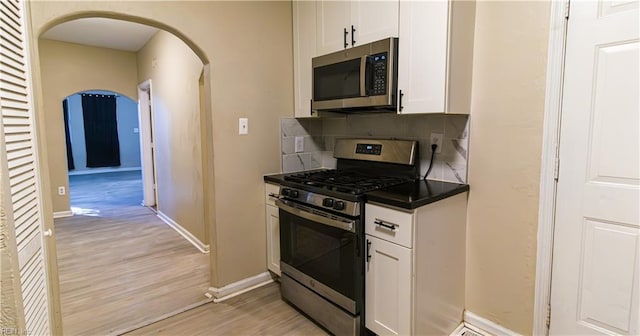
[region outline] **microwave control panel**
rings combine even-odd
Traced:
[[[371,90],[372,90],[371,95],[382,95],[386,94],[387,82],[387,61],[388,55],[385,51],[385,53],[376,54],[371,56],[373,68],[373,83]]]

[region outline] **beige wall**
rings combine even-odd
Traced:
[[[161,30],[137,53],[138,75],[138,82],[142,83],[151,78],[154,121],[155,151],[158,199],[157,210],[176,222],[205,244],[209,241],[204,229],[202,156],[200,126],[199,81],[203,66],[201,61],[186,44],[173,35]]]
[[[215,191],[215,198],[206,204],[213,215],[208,224],[215,235],[210,241],[212,252],[212,285],[220,287],[266,271],[263,183],[261,175],[279,171],[279,117],[293,115],[293,88],[291,3],[286,1],[272,2],[264,1],[252,2],[184,1],[164,2],[30,1],[32,29],[35,37],[65,17],[78,17],[97,14],[110,17],[128,17],[134,20],[159,26],[186,37],[201,50],[210,62],[210,75],[205,85],[210,91],[213,125],[213,166],[215,173],[207,191]],[[249,117],[249,135],[241,136],[237,134],[238,117]],[[35,74],[35,85],[42,81],[42,76]],[[49,129],[39,116],[40,127]],[[37,115],[45,113],[38,108]]]
[[[40,52],[41,80],[43,99],[42,109],[38,113],[43,113],[46,126],[46,141],[48,156],[49,176],[51,183],[51,195],[54,212],[70,211],[69,194],[58,195],[57,188],[63,185],[68,191],[68,182],[64,126],[62,111],[62,102],[68,95],[87,90],[107,90],[121,93],[137,101],[137,75],[136,57],[134,53],[109,49],[92,47],[62,42],[47,40],[40,40],[39,48]]]
[[[542,137],[549,16],[549,3],[534,1],[480,1],[477,5],[470,141],[469,174],[470,191],[468,212],[467,255],[467,310],[523,334],[532,334],[536,253],[536,240],[540,165]]]

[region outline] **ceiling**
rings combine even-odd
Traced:
[[[44,33],[40,38],[61,41],[79,44],[121,50],[135,52],[141,49],[147,42],[159,29],[141,24],[126,21],[104,18],[84,18],[66,22],[53,27]]]

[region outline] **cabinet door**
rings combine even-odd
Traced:
[[[448,1],[438,0],[436,1],[401,1],[399,6],[400,10],[400,16],[399,32],[400,37],[398,58],[399,62],[398,88],[402,95],[400,114],[420,113],[445,113],[446,89],[448,28],[449,6]]]
[[[412,333],[411,327],[412,311],[412,271],[411,266],[412,250],[371,236],[366,235],[368,256],[371,256],[366,265],[365,302],[366,306],[366,327],[379,335],[408,335]]]
[[[316,37],[317,53],[321,55],[341,50],[347,47],[344,41],[350,42],[350,36],[351,16],[350,11],[351,3],[349,1],[316,0]],[[344,33],[344,29],[349,29],[346,37]]]
[[[349,39],[350,46],[356,46],[390,37],[398,37],[399,25],[399,0],[386,0],[382,1],[351,1],[351,22],[347,28],[351,34],[351,25],[354,25],[355,31],[352,38]],[[352,40],[356,43],[351,44]]]
[[[280,268],[280,246],[279,211],[277,207],[270,206],[266,206],[266,215],[267,237],[267,265],[269,270],[280,276],[281,273]]]
[[[295,117],[311,117],[312,80],[312,58],[316,56],[316,3],[313,1],[293,1],[293,40],[294,62],[294,97]]]

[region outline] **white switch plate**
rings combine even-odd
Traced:
[[[239,135],[244,135],[248,134],[248,118],[239,118]]]
[[[295,139],[295,152],[298,153],[303,152],[304,150],[304,137],[302,136],[296,136]]]
[[[64,186],[59,186],[58,189],[58,195],[64,195],[66,194],[66,190]]]
[[[434,144],[438,145],[437,146],[435,153],[440,153],[442,149],[443,143],[443,134],[441,133],[431,133],[430,138],[430,146]],[[429,148],[429,152],[431,152],[431,148]]]

